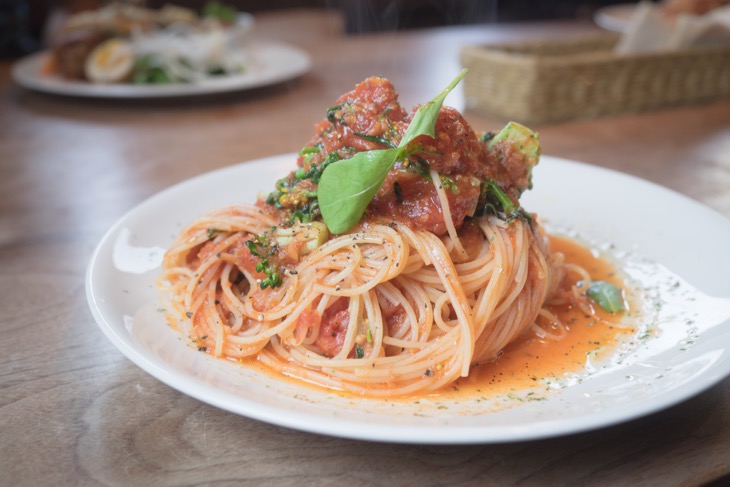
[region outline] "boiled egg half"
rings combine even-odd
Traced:
[[[116,38],[112,38],[103,42],[93,49],[87,58],[85,62],[84,70],[86,78],[90,81],[96,83],[114,83],[124,81],[129,78],[133,71],[135,59],[134,52],[131,44],[123,39]]]

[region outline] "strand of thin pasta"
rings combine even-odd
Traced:
[[[472,309],[466,309],[466,297],[460,283],[453,263],[440,239],[430,232],[420,231],[419,236],[424,240],[425,245],[431,256],[431,260],[440,277],[448,295],[455,313],[459,321],[461,354],[461,375],[467,377],[473,351],[473,340],[474,326],[472,320]]]
[[[404,294],[389,281],[380,283],[378,290],[383,296],[386,299],[395,306],[402,306],[406,315],[406,320],[411,326],[401,328],[397,336],[398,338],[402,338],[408,331],[412,339],[418,339],[419,321],[416,317],[415,312]]]
[[[529,323],[512,313],[507,316],[503,316],[506,310],[513,310],[510,305],[518,309],[525,303],[515,302],[515,297],[524,295],[525,274],[520,271],[521,260],[527,260],[527,247],[520,245],[524,240],[516,236],[526,231],[524,224],[518,221],[514,221],[511,231],[505,230],[500,223],[495,222],[487,228],[496,253],[505,253],[500,258],[504,264],[501,268],[497,292],[487,290],[484,296],[490,296],[488,306],[490,310],[488,319],[479,316],[487,324],[478,338],[475,345],[475,356],[480,360],[492,357],[506,345],[505,337],[515,336],[522,332]],[[516,261],[519,265],[513,265]]]
[[[347,327],[343,344],[340,350],[332,359],[334,361],[345,359],[347,359],[350,351],[354,349],[355,341],[358,329],[357,325],[361,320],[361,305],[363,298],[362,294],[349,299],[348,312],[350,326]]]
[[[549,331],[543,326],[539,324],[537,319],[531,326],[531,328],[537,337],[556,341],[564,338],[567,333],[567,329],[553,313],[546,309],[540,309],[538,317],[548,322],[553,331]]]
[[[385,336],[385,328],[382,317],[382,311],[378,299],[377,294],[375,290],[370,290],[368,298],[364,301],[367,318],[366,324],[371,333],[371,350],[368,357],[374,359],[381,356],[385,356],[385,352],[383,348]]]
[[[415,303],[415,309],[418,313],[418,325],[419,333],[413,340],[420,340],[427,339],[431,333],[433,321],[433,310],[425,290],[408,276],[397,276],[396,281],[400,288],[404,290],[408,296],[411,296],[412,302]],[[424,306],[419,306],[420,303]]]
[[[474,335],[480,338],[491,325],[490,318],[504,289],[505,283],[503,277],[504,271],[506,250],[504,244],[503,238],[492,223],[492,219],[488,219],[479,224],[489,244],[492,256],[493,268],[486,285],[479,294],[476,302],[474,306],[474,311],[475,321],[478,325]]]
[[[430,169],[430,175],[436,191],[437,196],[439,200],[444,222],[448,233],[459,261],[462,261],[468,259],[468,255],[461,243],[451,215],[450,207],[446,193],[439,174],[435,169]]]
[[[509,310],[498,317],[492,329],[492,334],[481,336],[475,346],[475,360],[480,361],[491,359],[505,346],[526,330],[534,322],[544,301],[549,284],[549,277],[551,273],[548,266],[548,262],[542,253],[533,245],[528,252],[529,266],[533,269],[540,269],[529,274],[533,277],[526,282],[520,295],[517,296]]]
[[[509,283],[509,293],[503,296],[499,304],[492,314],[493,317],[499,317],[505,310],[509,308],[514,300],[520,293],[527,280],[527,274],[529,246],[525,245],[526,233],[529,231],[524,224],[514,225],[518,229],[507,234],[512,244],[506,246],[512,255],[508,256],[508,261],[517,264],[509,266],[510,271],[507,275],[506,278]]]

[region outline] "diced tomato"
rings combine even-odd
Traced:
[[[410,170],[401,169],[390,172],[370,206],[370,211],[374,214],[381,215],[407,224],[413,228],[428,230],[437,235],[442,235],[446,233],[446,227],[440,202],[433,182]],[[454,226],[459,228],[468,214],[474,212],[479,196],[479,185],[474,183],[473,179],[458,176],[452,179],[456,188],[447,188],[445,191]]]
[[[341,351],[347,331],[349,320],[348,306],[350,301],[346,298],[340,298],[326,309],[321,318],[320,331],[315,343],[325,356],[332,357]]]
[[[299,316],[296,321],[294,336],[296,344],[300,344],[303,342],[310,330],[319,325],[321,321],[320,315],[314,309],[306,308]]]

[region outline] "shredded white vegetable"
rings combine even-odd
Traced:
[[[149,55],[154,56],[156,61],[167,73],[173,79],[185,82],[197,82],[209,77],[211,70],[220,69],[227,73],[241,72],[244,68],[245,60],[240,53],[233,55],[228,47],[228,37],[224,29],[213,23],[204,30],[192,28],[185,24],[174,24],[164,29],[151,32],[134,31],[130,40],[137,57]]]

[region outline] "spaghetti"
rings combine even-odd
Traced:
[[[358,152],[386,146],[401,137],[412,117],[401,111],[388,81],[373,77],[342,97],[300,156],[298,169],[277,183],[277,190],[253,205],[241,205],[212,212],[187,225],[166,253],[158,286],[170,299],[180,321],[201,351],[232,360],[255,358],[275,371],[332,389],[375,397],[387,397],[435,391],[468,374],[472,365],[490,360],[522,334],[532,332],[545,339],[559,339],[563,329],[545,306],[551,301],[584,301],[583,288],[591,283],[588,274],[563,262],[562,254],[550,252],[549,243],[537,220],[515,204],[517,195],[528,183],[532,161],[500,134],[477,137],[454,109],[441,108],[434,138],[421,137],[416,150],[392,168],[360,221],[346,233],[330,235],[317,207],[317,184],[324,168]],[[580,272],[580,289],[568,277]],[[462,133],[467,143],[453,143]],[[465,154],[464,147],[480,148]]]

